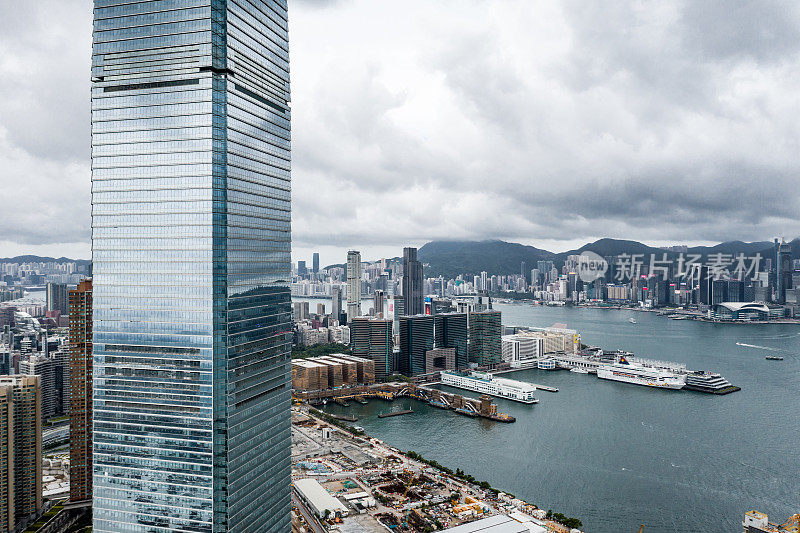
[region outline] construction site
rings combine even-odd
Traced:
[[[445,530],[493,517],[502,517],[526,528],[518,531],[568,533],[577,531],[548,518],[545,512],[535,506],[489,487],[487,483],[477,481],[459,471],[455,473],[433,462],[393,448],[376,439],[354,434],[346,429],[325,421],[305,406],[293,407],[292,424],[293,532],[320,532],[333,530],[348,533],[359,533],[388,530],[403,533]]]

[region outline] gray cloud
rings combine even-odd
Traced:
[[[320,246],[376,249],[439,238],[504,238],[553,246],[606,236],[662,242],[712,241],[799,235],[800,97],[796,93],[800,63],[800,11],[794,2],[569,2],[562,4],[524,0],[411,0],[402,4],[369,0],[300,0],[291,4],[290,25],[293,89],[293,225],[295,249],[302,253]],[[85,0],[0,1],[7,16],[0,20],[0,174],[5,195],[0,217],[0,241],[34,244],[87,242],[89,235],[89,74],[92,2]]]

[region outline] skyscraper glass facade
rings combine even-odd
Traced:
[[[288,531],[290,503],[290,204],[290,132],[287,0],[95,0],[92,69],[94,444],[94,531]]]

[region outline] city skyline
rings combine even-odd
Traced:
[[[39,531],[265,533],[348,531],[535,533],[720,529],[760,533],[800,531],[791,481],[800,475],[793,428],[800,404],[795,393],[800,313],[800,201],[796,82],[800,64],[800,5],[784,0],[769,3],[499,0],[409,0],[403,3],[367,0],[0,0],[8,15],[0,21],[0,163],[4,194],[0,220],[0,523],[3,531]]]
[[[296,2],[292,17],[294,101],[302,103],[295,119],[295,172],[304,179],[292,190],[296,207],[294,253],[302,259],[319,250],[323,264],[352,247],[369,257],[388,256],[389,250],[444,238],[502,238],[561,251],[606,235],[660,244],[700,244],[737,238],[752,240],[774,235],[800,236],[793,177],[800,156],[790,149],[798,138],[789,121],[800,106],[793,93],[790,73],[797,69],[797,6],[784,5],[740,7],[734,10],[669,3],[647,10],[620,5],[582,9],[515,2],[466,5],[446,2],[426,6],[431,17],[419,17],[420,4],[413,3],[396,12],[377,2]],[[89,258],[87,78],[91,5],[87,0],[43,2],[15,6],[15,16],[3,21],[0,44],[6,58],[0,68],[16,84],[0,86],[0,163],[15,187],[0,221],[0,247],[5,257],[24,253]],[[471,68],[486,68],[493,82],[478,95],[470,88]],[[601,13],[615,32],[602,31],[590,22]],[[44,193],[41,209],[30,209],[25,199]],[[729,202],[731,188],[752,202]],[[727,28],[738,28],[735,38],[727,39]],[[369,39],[373,47],[359,47],[360,39]],[[460,59],[464,52],[474,59],[468,65]]]

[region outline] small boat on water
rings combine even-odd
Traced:
[[[636,319],[632,317],[631,317],[628,319],[630,323],[635,324],[637,323]]]
[[[767,360],[771,360],[780,361],[784,359],[782,356],[777,356],[769,355],[764,358]]]
[[[589,372],[588,370],[581,368],[575,367],[570,369],[570,373],[571,372],[583,374],[588,374]]]

